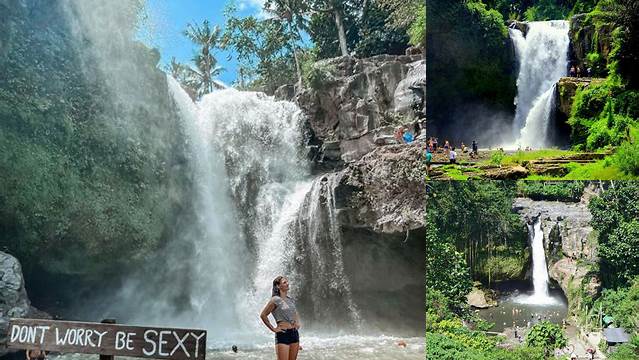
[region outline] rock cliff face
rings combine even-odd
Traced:
[[[423,117],[425,102],[426,64],[421,55],[404,55],[400,56],[380,55],[365,59],[358,59],[351,57],[342,57],[320,61],[314,66],[323,72],[321,78],[314,83],[314,87],[304,89],[295,96],[295,100],[308,117],[310,129],[313,135],[313,143],[319,148],[315,158],[321,165],[338,166],[342,163],[357,160],[374,149],[379,144],[392,137],[393,125],[410,124],[416,119]],[[283,98],[291,95],[290,89],[282,88],[277,93]]]
[[[425,219],[425,188],[424,184],[425,168],[420,158],[422,151],[418,145],[389,145],[377,148],[351,164],[339,173],[340,178],[335,189],[338,221],[343,233],[343,249],[345,270],[350,279],[354,297],[360,306],[363,318],[373,319],[381,330],[393,323],[411,332],[423,328],[423,319],[411,315],[423,307],[425,299],[424,287]],[[392,306],[398,309],[390,313],[384,310]],[[424,334],[418,331],[414,335]]]
[[[601,283],[596,270],[596,265],[598,260],[596,238],[590,223],[592,217],[587,206],[590,197],[584,196],[580,203],[569,203],[545,201],[536,201],[525,198],[519,198],[515,200],[513,207],[522,217],[526,222],[531,223],[536,217],[541,219],[550,278],[556,281],[566,295],[571,308],[579,305],[580,293],[590,296],[596,296],[601,288]]]
[[[584,14],[580,14],[573,16],[570,20],[570,28],[569,32],[570,42],[569,58],[572,64],[578,66],[582,69],[596,67],[595,71],[599,72],[598,76],[605,76],[606,69],[605,68],[606,61],[610,53],[612,46],[612,33],[615,27],[613,19],[609,18],[610,15],[603,13],[598,15]],[[594,64],[586,60],[589,53],[595,53],[599,54],[598,64]]]
[[[342,171],[342,177],[336,189],[339,203],[344,204],[339,219],[342,226],[350,228],[370,228],[374,231],[387,234],[404,233],[425,227],[425,192],[424,181],[426,169],[422,159],[423,148],[419,145],[414,145],[391,145],[379,147],[352,164]]]
[[[20,263],[16,258],[6,253],[0,252],[0,357],[10,352],[4,346],[7,340],[7,329],[9,318],[30,317],[43,317],[47,318],[49,316],[32,307],[27,295],[24,285],[24,280]]]

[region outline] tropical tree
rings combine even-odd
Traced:
[[[308,10],[308,5],[306,1],[300,0],[266,0],[264,7],[265,11],[271,14],[273,18],[284,22],[286,27],[293,51],[298,82],[298,87],[302,87],[302,73],[300,57],[300,50],[299,42],[302,40],[301,31],[306,28],[306,20],[304,15]]]
[[[213,54],[214,50],[218,48],[222,33],[219,26],[211,27],[208,20],[204,20],[201,25],[189,23],[183,34],[200,47],[200,51],[194,55],[192,60],[196,68],[188,68],[189,76],[188,83],[196,89],[199,96],[212,92],[216,85],[214,78],[220,74],[224,69],[217,65],[217,60]]]
[[[309,2],[311,12],[320,13],[331,14],[335,22],[337,31],[341,54],[343,56],[348,56],[349,52],[347,44],[346,32],[344,22],[344,16],[349,6],[353,6],[350,1],[338,0],[313,0]],[[369,0],[364,0],[365,5]]]
[[[222,37],[222,43],[224,47],[233,49],[242,69],[242,83],[245,77],[251,80],[253,87],[265,87],[265,91],[272,92],[279,86],[294,81],[295,65],[292,44],[292,33],[288,31],[284,22],[274,18],[259,19],[253,16],[241,18],[236,15],[236,7],[231,4],[225,9],[226,22],[225,31]]]

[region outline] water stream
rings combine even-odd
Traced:
[[[513,127],[515,142],[514,147],[544,148],[552,145],[549,132],[554,110],[555,85],[559,79],[567,73],[567,59],[570,40],[568,34],[570,22],[562,20],[552,20],[554,21],[528,22],[529,29],[525,37],[519,29],[510,28],[509,32],[514,45],[519,67],[517,82],[516,112]]]
[[[544,234],[542,228],[541,217],[535,219],[533,223],[528,225],[529,238],[532,252],[532,263],[533,293],[530,295],[521,295],[515,299],[516,302],[524,304],[532,304],[537,305],[554,304],[557,300],[549,295],[549,278],[544,247]]]

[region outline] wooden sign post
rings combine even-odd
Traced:
[[[110,323],[96,323],[25,319],[11,319],[9,323],[7,348],[16,349],[36,349],[68,353],[100,354],[102,359],[108,360],[115,356],[122,356],[180,360],[204,360],[206,349],[206,330],[145,327],[118,325]]]

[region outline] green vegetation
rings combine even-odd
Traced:
[[[501,164],[505,165],[514,164],[524,165],[527,161],[535,160],[555,158],[559,158],[566,157],[577,153],[573,151],[554,149],[544,149],[542,150],[537,150],[527,151],[519,150],[512,154],[505,156]]]
[[[562,348],[567,345],[567,341],[563,332],[559,326],[548,321],[541,321],[533,326],[530,331],[526,336],[526,344],[529,346],[543,348],[546,356],[550,356],[553,350],[558,348]]]
[[[466,263],[473,279],[479,279],[486,282],[503,279],[505,273],[523,275],[528,257],[526,252],[527,240],[525,227],[517,214],[512,213],[511,206],[516,193],[516,184],[512,182],[430,182],[434,196],[429,197],[427,208],[427,223],[433,222],[438,231],[438,240],[455,245],[458,251],[463,251]],[[509,265],[505,268],[495,271],[497,263]]]
[[[211,92],[216,88],[215,82],[215,78],[222,72],[223,68],[217,66],[217,60],[213,54],[214,49],[217,47],[221,37],[221,30],[217,26],[212,28],[206,19],[201,25],[189,24],[183,34],[201,48],[192,58],[195,68],[191,68],[189,65],[178,63],[174,57],[169,65],[168,69],[173,77],[181,83],[182,83],[189,93],[195,94],[199,97]]]
[[[505,19],[517,20],[536,21],[560,19],[566,19],[575,14],[584,13],[592,11],[599,0],[539,0],[535,1],[523,0],[483,0],[489,7],[495,9],[500,12]]]
[[[593,309],[602,309],[603,314],[612,316],[614,320],[613,324],[626,329],[630,332],[636,332],[639,327],[639,314],[636,309],[639,309],[639,277],[635,277],[630,283],[630,287],[623,287],[616,290],[610,289],[606,289],[602,292],[601,297],[594,302]]]
[[[466,115],[474,110],[489,111],[493,113],[514,112],[513,100],[516,94],[516,75],[512,65],[515,61],[514,56],[508,45],[508,32],[501,14],[495,10],[490,9],[479,0],[462,1],[434,0],[428,3],[428,23],[427,41],[437,50],[427,52],[428,72],[446,81],[430,81],[428,85],[427,98],[427,119],[443,131],[450,127],[456,129],[472,126],[476,118]],[[478,108],[473,107],[479,103],[487,105]]]
[[[579,202],[582,195],[586,183],[579,181],[561,181],[557,182],[537,181],[517,181],[518,192],[523,196],[536,200],[560,201],[567,202]]]
[[[528,257],[524,249],[526,245],[524,226],[518,216],[511,211],[512,202],[517,190],[515,182],[460,182],[428,182],[429,195],[427,200],[426,309],[426,346],[427,358],[440,359],[544,359],[555,348],[565,346],[565,336],[557,326],[541,323],[534,327],[525,345],[505,349],[500,346],[504,339],[484,333],[491,325],[475,317],[468,309],[465,296],[471,289],[471,279],[479,279],[488,284],[492,281],[515,279],[522,277]]]
[[[472,286],[465,259],[463,254],[457,251],[454,244],[446,241],[442,241],[437,228],[433,222],[429,222],[427,226],[426,249],[427,247],[426,263],[427,291],[435,291],[441,293],[445,298],[449,300],[452,306],[459,306],[464,303],[466,294],[471,290]]]
[[[0,31],[0,69],[0,219],[0,248],[25,261],[25,277],[44,279],[49,274],[72,277],[74,281],[102,279],[137,266],[166,242],[171,235],[169,229],[177,212],[189,212],[188,197],[191,183],[184,173],[187,154],[184,148],[184,136],[168,93],[165,74],[157,68],[159,54],[132,40],[135,36],[136,1],[127,1],[128,7],[122,2],[104,4],[112,11],[121,10],[117,19],[123,23],[104,23],[116,27],[122,36],[113,37],[109,44],[113,56],[107,59],[97,58],[91,50],[79,45],[65,21],[64,8],[60,1],[49,1],[38,5],[37,11],[27,6],[12,7],[7,22],[3,23],[11,31]],[[97,40],[80,27],[79,43],[88,45]],[[46,24],[47,31],[40,31],[41,24]],[[96,15],[100,9],[87,9]],[[109,32],[108,27],[94,30]],[[101,61],[109,62],[103,68]]]
[[[369,57],[381,54],[404,54],[409,45],[425,47],[426,10],[425,3],[419,0],[338,0],[266,0],[263,9],[269,16],[239,16],[236,1],[229,0],[225,11],[226,23],[223,29],[211,28],[206,20],[200,25],[190,25],[184,34],[198,46],[198,51],[193,60],[195,68],[174,61],[167,67],[189,92],[200,96],[211,91],[211,81],[222,69],[215,67],[216,62],[213,54],[217,48],[232,50],[240,64],[240,73],[235,85],[241,88],[256,89],[272,93],[281,85],[296,83],[299,89],[309,77],[310,62],[341,56]],[[315,73],[310,76],[316,81]]]
[[[615,168],[628,175],[637,176],[637,157],[632,151],[635,147],[633,137],[637,130],[639,115],[639,84],[636,65],[639,61],[639,56],[636,52],[638,27],[636,19],[639,14],[639,7],[636,2],[624,0],[616,1],[607,0],[599,2],[595,9],[586,17],[585,23],[598,29],[611,26],[615,29],[611,33],[611,50],[606,60],[599,53],[588,53],[586,61],[592,66],[596,74],[602,74],[605,64],[608,75],[606,81],[593,83],[584,88],[579,88],[575,96],[570,117],[568,121],[572,128],[571,140],[575,149],[595,150],[610,147],[620,147],[621,153],[611,158]]]
[[[590,203],[590,210],[593,216],[592,226],[599,234],[599,247],[598,251],[601,258],[601,267],[604,285],[609,288],[615,288],[619,286],[625,286],[635,277],[639,275],[639,254],[636,250],[639,246],[639,205],[636,200],[639,195],[639,184],[632,182],[616,183],[599,197],[592,199]]]

